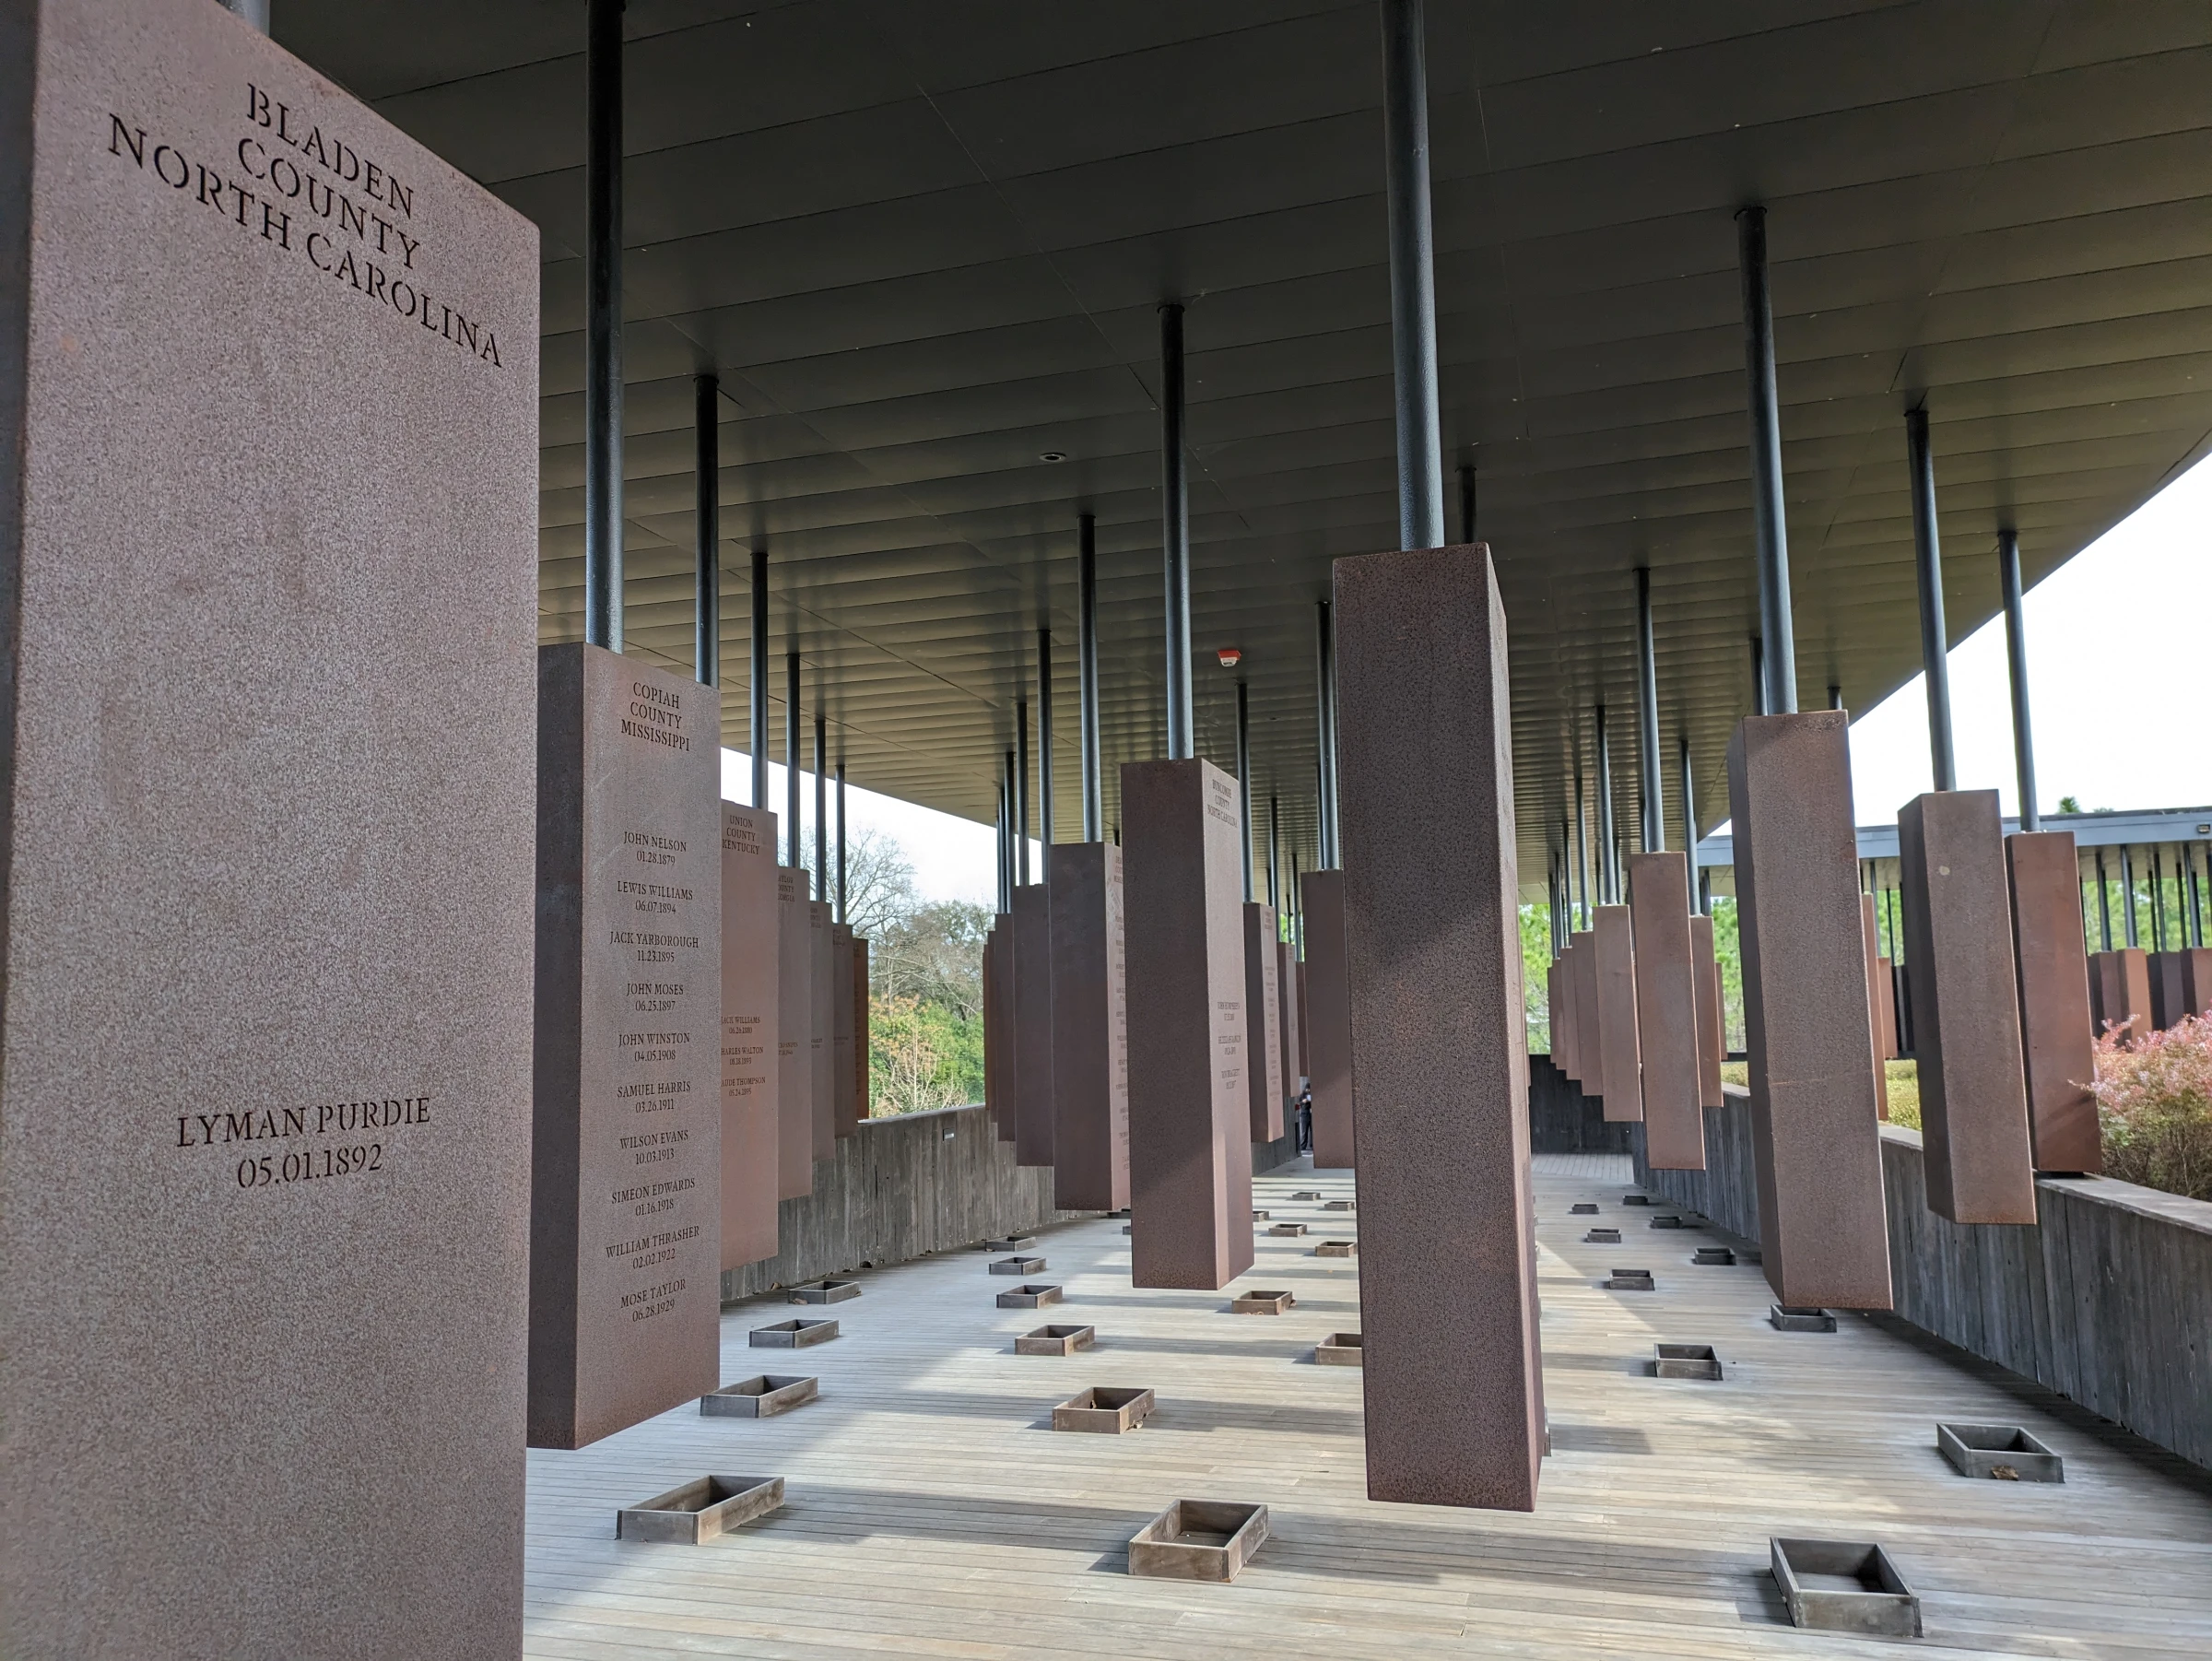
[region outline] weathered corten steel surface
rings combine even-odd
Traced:
[[[2035,1207],[2016,967],[1998,801],[1995,791],[1924,793],[1899,810],[1900,884],[1930,1202],[1941,1215],[1961,1223],[2032,1223]]]
[[[1861,914],[1845,713],[1831,711],[1746,718],[1731,741],[1728,764],[1742,951],[1744,998],[1766,1278],[1784,1305],[1882,1309],[1889,1304],[1888,1247],[1882,1215],[1877,1112],[1869,1061],[1872,1041],[1861,948]]]
[[[779,1145],[779,1199],[809,1194],[813,1184],[814,1078],[810,1043],[814,983],[811,967],[811,917],[806,893],[807,874],[801,868],[781,866],[777,871],[779,988],[779,1037],[777,1050]]]
[[[1055,844],[1049,851],[1053,1048],[1053,1189],[1055,1203],[1065,1207],[1117,1210],[1129,1205],[1129,1142],[1127,1107],[1127,1030],[1124,988],[1122,850],[1111,842]]]
[[[1344,901],[1345,875],[1340,869],[1311,872],[1302,880],[1306,929],[1307,1039],[1312,1097],[1312,1152],[1317,1169],[1352,1168],[1356,1155],[1356,1112],[1349,1035],[1349,993],[1346,978]]]
[[[832,912],[827,901],[810,901],[807,904],[812,999],[809,1009],[811,1031],[809,1054],[812,1066],[812,1156],[818,1162],[832,1158],[836,1137],[835,1068],[835,1031],[837,972]]]
[[[2183,954],[2184,960],[2183,999],[2187,1012],[2201,1017],[2212,1016],[2212,948],[2192,948]]]
[[[997,1013],[995,971],[997,934],[995,926],[986,931],[981,957],[981,994],[984,1069],[983,1105],[995,1131],[999,1107],[999,1047],[1002,1041],[1004,1021]]]
[[[1052,1172],[1017,1165],[1013,1147],[999,1142],[982,1104],[863,1120],[854,1137],[837,1141],[833,1160],[822,1165],[816,1193],[780,1205],[780,1249],[773,1257],[724,1273],[719,1294],[726,1302],[872,1266],[877,1267],[1025,1232],[1085,1213],[1054,1207]]]
[[[1286,1098],[1293,1100],[1300,1093],[1303,1072],[1301,1060],[1302,1045],[1299,1024],[1301,1001],[1298,994],[1300,964],[1288,939],[1277,944],[1278,1019],[1280,1064]]]
[[[1572,1075],[1572,1054],[1575,1051],[1575,1026],[1571,1009],[1559,996],[1559,984],[1571,972],[1564,958],[1553,958],[1544,968],[1544,1010],[1550,1023],[1550,1052],[1562,1073]]]
[[[1653,1164],[1700,1170],[1704,1162],[1700,1076],[1699,973],[1689,924],[1689,873],[1686,854],[1660,852],[1628,856],[1633,942],[1634,984],[1641,1067],[1642,1118],[1647,1126],[1646,1144]]]
[[[1122,773],[1126,1000],[1129,1029],[1137,1036],[1129,1052],[1132,1278],[1138,1287],[1218,1289],[1253,1264],[1252,1189],[1239,838],[1242,833],[1234,783],[1207,761],[1189,760],[1127,764]]]
[[[1877,959],[1877,984],[1872,1005],[1879,1052],[1885,1061],[1900,1058],[1897,1028],[1895,965],[1890,958],[1880,955]]]
[[[2122,948],[2092,954],[2090,960],[2094,1005],[2100,1031],[2125,1027],[2129,1034],[2138,1036],[2150,1030],[2152,1012],[2147,953],[2140,948]]]
[[[722,948],[721,1097],[721,1267],[724,1270],[773,1255],[778,1247],[776,1230],[779,1176],[778,1062],[780,972],[775,815],[724,800],[721,806]]]
[[[1870,1061],[1878,1114],[1885,1122],[1889,1116],[1888,1080],[1878,1009],[1882,989],[1876,903],[1873,894],[1862,893],[1862,948],[1872,1043]]]
[[[1015,937],[1013,913],[995,913],[993,962],[992,1009],[999,1037],[998,1100],[994,1120],[995,1136],[1010,1144],[1018,1138],[1019,1088],[1019,1052],[1015,1031]]]
[[[1878,1130],[1897,1318],[2059,1393],[2201,1467],[2212,1468],[2212,1205],[2102,1177],[2045,1177],[2036,1182],[2040,1228],[1952,1224],[1926,1206],[1922,1137],[1903,1126],[1887,1125]],[[1707,1112],[1708,1172],[1659,1172],[1638,1160],[1636,1184],[1745,1239],[1759,1239],[1751,1111],[1747,1094],[1730,1086],[1725,1106]]]
[[[1518,917],[1506,622],[1487,547],[1479,545],[1339,560],[1333,573],[1342,771],[1347,958],[1356,1098],[1363,1104],[1358,1148],[1366,1451],[1370,1494],[1374,1500],[1533,1510],[1545,1431],[1530,1183],[1526,1041]]]
[[[1699,1029],[1699,1068],[1700,1106],[1717,1107],[1722,1101],[1723,1076],[1721,1070],[1727,1050],[1723,994],[1710,916],[1694,913],[1688,921],[1697,969],[1696,995]]]
[[[1580,1067],[1579,1081],[1585,1094],[1604,1098],[1604,1029],[1597,993],[1597,954],[1594,929],[1571,935],[1569,957],[1573,968],[1573,982],[1569,994],[1574,1002],[1577,1040],[1576,1060]]]
[[[1638,1016],[1633,924],[1630,906],[1600,905],[1594,914],[1593,976],[1602,1053],[1603,1098],[1606,1118],[1618,1122],[1634,1122],[1643,1118],[1641,1043]]]
[[[872,1066],[872,1007],[871,942],[867,937],[855,936],[853,941],[853,980],[854,1006],[853,1059],[857,1115],[864,1119],[871,1113],[873,1101]]]
[[[1277,971],[1276,911],[1264,902],[1245,902],[1241,914],[1245,949],[1245,1006],[1251,1023],[1251,1054],[1247,1078],[1251,1139],[1257,1144],[1276,1141],[1285,1135],[1284,1097]]]
[[[541,647],[539,675],[536,988],[534,1047],[528,1439],[532,1446],[575,1449],[715,1388],[720,1214],[721,836],[718,751],[702,740],[717,731],[716,690],[594,645]],[[677,720],[702,736],[695,748],[675,748]]]
[[[855,941],[850,927],[842,923],[831,925],[833,964],[832,1079],[833,1133],[841,1138],[853,1134],[857,1126],[864,1092],[854,1068],[857,1013],[854,994]]]
[[[1051,901],[1047,885],[1041,883],[1015,888],[1013,898],[1013,1039],[1018,1055],[1016,1141],[1018,1161],[1024,1166],[1053,1166],[1055,1105],[1053,1078]]]
[[[2093,1078],[2094,1058],[2084,925],[2075,840],[2071,831],[2018,832],[2005,839],[2027,1097],[2034,1166],[2041,1171],[2097,1173],[2102,1169],[2099,1119],[2088,1084]]]
[[[2212,992],[2212,948],[2180,948],[2147,954],[2152,1022],[2161,1031],[2171,1028],[2188,1015],[2204,1013],[2206,996]]]
[[[539,236],[514,210],[270,40],[201,0],[12,0],[0,7],[0,1655],[92,1661],[121,1657],[513,1656],[523,1642],[524,1441],[531,1160]],[[396,309],[418,283],[497,335],[500,363]],[[368,199],[326,164],[339,135],[353,168],[399,184],[411,211]],[[379,228],[409,239],[414,263],[377,253],[378,298],[360,289]],[[342,231],[285,190],[382,216]]]

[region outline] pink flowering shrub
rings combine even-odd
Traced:
[[[2212,1200],[2212,1020],[2188,1016],[2171,1029],[2128,1040],[2123,1028],[2108,1031],[2096,1043],[2094,1092],[2099,1107],[2106,1174],[2124,1180],[2194,1198]]]

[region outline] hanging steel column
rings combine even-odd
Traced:
[[[1946,793],[1957,789],[1947,668],[1947,637],[1945,621],[1934,477],[1925,407],[1907,411],[1906,423],[1923,656],[1928,710],[1934,790]]]
[[[1700,869],[1697,859],[1698,834],[1691,744],[1685,736],[1679,742],[1679,756],[1685,849],[1690,864],[1693,908],[1701,914],[1709,910],[1708,900],[1699,882]]]
[[[1601,703],[1594,706],[1597,784],[1597,848],[1601,904],[1619,903],[1618,876],[1617,866],[1617,835],[1605,705]]]
[[[1826,707],[1831,711],[1840,711],[1843,709],[1842,689],[1839,684],[1831,683],[1827,688],[1828,698]]]
[[[1336,795],[1337,791],[1334,654],[1330,602],[1324,600],[1317,605],[1317,713],[1319,852],[1317,869],[1335,869],[1338,862]]]
[[[585,370],[585,638],[587,642],[620,652],[623,645],[623,490],[624,378],[622,295],[623,0],[587,0],[586,79]]]
[[[1183,307],[1177,302],[1160,306],[1162,400],[1163,553],[1165,595],[1167,760],[1191,759],[1195,756],[1193,704],[1187,478],[1184,451]]]
[[[1039,842],[1047,850],[1054,841],[1054,786],[1053,776],[1052,642],[1049,627],[1038,630],[1038,680],[1037,760],[1039,807]],[[1050,880],[1049,854],[1041,854],[1041,880]]]
[[[1023,831],[1017,819],[1025,805],[1016,784],[1018,774],[1017,750],[1010,748],[1005,752],[1004,789],[1008,806],[1007,879],[1009,894],[1021,881],[1020,850],[1023,843]]]
[[[814,899],[825,902],[830,897],[826,842],[827,822],[827,783],[826,721],[819,709],[819,699],[814,726],[815,829]]]
[[[1402,547],[1412,549],[1440,547],[1445,542],[1441,448],[1423,5],[1420,0],[1381,0],[1383,79],[1386,195],[1388,207],[1399,508]]]
[[[1279,913],[1282,905],[1280,882],[1278,877],[1280,856],[1279,806],[1277,797],[1272,793],[1269,801],[1269,835],[1267,870],[1267,903]]]
[[[1003,915],[1010,910],[1010,884],[1008,878],[1010,854],[1008,832],[1008,807],[1005,784],[1001,783],[996,788],[997,805],[996,832],[997,895],[996,912]]]
[[[1582,926],[1589,928],[1591,919],[1589,837],[1587,826],[1583,772],[1581,764],[1578,741],[1574,780],[1574,832]]]
[[[1024,699],[1017,701],[1014,797],[1015,803],[1017,881],[1018,886],[1028,886],[1030,881],[1030,764],[1028,701]]]
[[[1084,842],[1096,842],[1103,839],[1102,772],[1097,618],[1095,516],[1086,513],[1079,516],[1078,578],[1078,649],[1080,760]]]
[[[702,686],[720,686],[720,649],[721,607],[719,549],[719,403],[717,376],[711,373],[695,376],[696,501],[695,512],[695,677]]]
[[[835,807],[837,830],[836,901],[835,921],[849,925],[848,900],[848,875],[846,803],[846,769],[841,760],[836,769]]]
[[[2037,799],[2024,628],[2024,615],[2017,530],[2006,528],[1999,532],[1998,560],[2006,627],[2009,686],[2018,785],[2018,813],[2021,830],[2031,832],[2041,830],[2041,816]]]
[[[2120,878],[2123,889],[2124,937],[2125,947],[2132,948],[2139,947],[2136,898],[2133,882],[2132,855],[2129,844],[2119,845]]]
[[[1472,544],[1477,540],[1476,533],[1477,512],[1477,468],[1473,463],[1462,464],[1459,472],[1460,494],[1460,541],[1464,544]]]
[[[1794,713],[1797,708],[1786,524],[1764,206],[1751,206],[1738,211],[1740,277],[1745,331],[1750,455],[1761,639],[1767,643],[1761,671],[1759,713]]]
[[[749,715],[753,781],[750,806],[765,810],[769,772],[769,704],[770,701],[768,553],[759,548],[751,555],[751,641],[749,668]]]
[[[2108,952],[2113,949],[2108,878],[2103,849],[2100,845],[2094,853],[2093,861],[2097,883],[2100,948]]]
[[[1238,784],[1243,899],[1248,904],[1254,900],[1253,824],[1253,820],[1249,740],[1248,686],[1241,677],[1236,684],[1236,722],[1235,741]]]
[[[1664,796],[1655,663],[1655,647],[1649,569],[1641,567],[1637,569],[1639,730],[1641,777],[1640,789],[1641,851],[1651,853],[1664,850],[1663,800]]]
[[[804,866],[800,823],[801,801],[800,783],[801,742],[801,658],[796,650],[787,653],[787,678],[785,736],[787,866],[795,869]]]
[[[1768,690],[1765,680],[1764,656],[1761,638],[1755,634],[1749,640],[1753,696],[1753,713],[1762,715],[1774,713],[1768,705]]]

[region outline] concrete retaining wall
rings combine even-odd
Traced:
[[[865,1266],[880,1266],[1086,1215],[1053,1208],[1050,1168],[1016,1166],[1013,1143],[998,1140],[984,1107],[974,1105],[865,1120],[854,1136],[839,1139],[834,1162],[818,1163],[814,1195],[780,1203],[780,1252],[777,1257],[724,1273],[721,1294],[724,1302]]]
[[[2212,1468],[2212,1205],[2103,1178],[2042,1178],[2036,1184],[2040,1223],[2034,1227],[1953,1224],[1926,1208],[1922,1144],[1919,1133],[1886,1125],[1880,1131],[1897,1317],[2040,1384],[2200,1466]],[[1640,1137],[1631,1139],[1639,1185],[1747,1239],[1759,1239],[1747,1093],[1730,1088],[1725,1107],[1706,1111],[1708,1172],[1653,1172],[1644,1164]]]
[[[838,1140],[835,1162],[818,1172],[814,1195],[779,1204],[780,1253],[776,1257],[724,1273],[720,1280],[724,1302],[865,1266],[879,1266],[1094,1214],[1053,1208],[1051,1168],[1017,1166],[1014,1143],[997,1139],[984,1107],[976,1105],[863,1120],[856,1135]],[[1253,1145],[1255,1170],[1265,1171],[1296,1157],[1292,1138]]]

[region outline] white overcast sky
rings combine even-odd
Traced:
[[[2025,610],[2040,806],[2049,813],[2069,794],[2086,809],[2212,806],[2212,462],[2206,460],[2027,594]],[[848,833],[873,829],[897,840],[913,866],[922,897],[993,901],[995,886],[993,828],[851,786],[847,790]],[[1998,789],[2005,815],[2018,812],[2002,617],[1953,647],[1948,664],[1959,787]],[[1924,677],[1918,676],[1852,724],[1853,794],[1859,824],[1892,822],[1898,807],[1932,787]],[[742,802],[750,791],[750,763],[739,751],[724,751],[724,795]],[[782,768],[771,764],[771,804],[782,802]],[[811,838],[812,780],[803,783]]]

